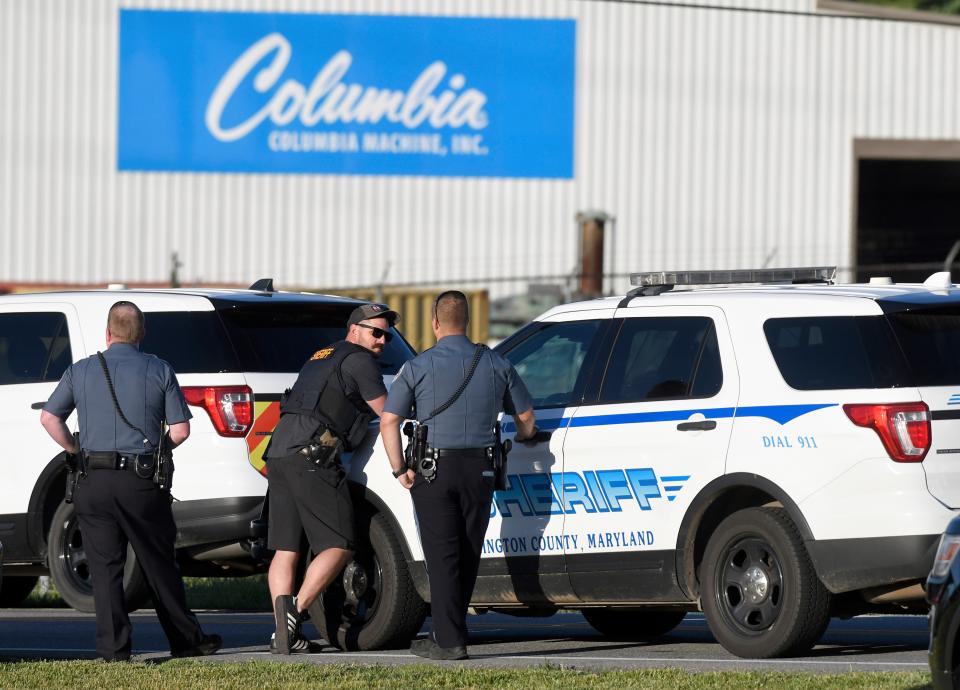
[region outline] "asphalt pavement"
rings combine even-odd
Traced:
[[[598,633],[577,613],[559,613],[547,618],[519,618],[495,613],[469,617],[471,636],[468,651],[472,659],[464,662],[429,662],[402,650],[345,653],[329,648],[320,654],[283,657],[269,654],[266,647],[274,625],[270,613],[197,612],[205,631],[222,635],[225,647],[215,656],[203,658],[211,663],[231,661],[262,660],[321,663],[401,664],[412,663],[456,663],[479,667],[526,667],[546,664],[579,669],[628,669],[670,667],[694,671],[735,670],[768,670],[840,673],[851,671],[922,671],[927,669],[926,647],[929,638],[926,616],[862,616],[847,620],[834,619],[820,643],[805,657],[773,660],[740,659],[727,652],[713,639],[701,614],[692,613],[670,634],[650,644],[608,640]],[[94,658],[94,616],[64,609],[0,609],[0,662],[21,659],[63,659]],[[169,657],[163,633],[152,610],[133,613],[135,661],[163,660]],[[316,632],[308,622],[306,631],[316,637]]]

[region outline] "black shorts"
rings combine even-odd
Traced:
[[[355,533],[352,502],[343,471],[335,468],[319,468],[300,454],[268,459],[269,514],[268,545],[272,550],[299,551],[304,532],[311,549],[316,554],[329,548],[354,549]]]

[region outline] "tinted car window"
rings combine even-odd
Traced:
[[[718,393],[722,383],[722,372],[713,321],[706,317],[644,317],[626,319],[614,345],[601,390],[599,403],[629,402],[669,398],[708,397]]]
[[[59,380],[72,361],[68,330],[65,314],[57,312],[19,313],[0,314],[0,385],[33,383]]]
[[[771,319],[764,323],[765,335],[777,365],[786,382],[795,389],[811,390],[866,388],[884,388],[910,385],[911,377],[890,327],[884,316],[838,316]]]
[[[140,350],[154,355],[168,362],[176,373],[208,373],[241,371],[238,360],[219,317],[215,311],[195,312],[149,312],[145,314],[146,333]]]
[[[889,314],[888,318],[906,357],[913,375],[913,384],[919,386],[939,386],[960,384],[960,307],[953,306],[945,308],[912,310]]]
[[[543,324],[542,327],[531,330],[531,335],[502,353],[514,366],[526,385],[533,399],[534,407],[538,408],[566,406],[570,403],[582,377],[584,361],[602,322],[598,320]]]
[[[242,370],[254,372],[298,372],[306,361],[319,349],[344,338],[346,334],[346,322],[355,304],[322,304],[305,302],[294,304],[287,303],[256,305],[241,303],[218,303],[218,311],[236,352]],[[402,364],[415,355],[412,350],[394,329],[395,337],[385,346],[378,363],[384,374],[396,374]]]

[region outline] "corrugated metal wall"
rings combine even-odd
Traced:
[[[0,12],[0,281],[165,281],[169,274],[169,255],[179,252],[182,281],[245,282],[271,274],[279,285],[355,286],[436,281],[467,287],[489,287],[494,297],[524,289],[527,277],[570,274],[577,259],[576,211],[599,208],[617,216],[608,270],[834,263],[851,265],[854,138],[960,139],[960,27],[817,15],[814,1],[726,2],[738,9],[566,0],[194,0],[190,2],[109,2],[105,0],[2,0]],[[117,26],[120,6],[227,10],[554,17],[575,17],[578,28],[575,179],[568,181],[498,179],[222,174],[117,173],[116,168]],[[744,10],[772,6],[801,13]]]

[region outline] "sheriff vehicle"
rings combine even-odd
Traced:
[[[508,486],[495,495],[472,607],[531,616],[578,608],[596,629],[609,635],[646,640],[667,633],[691,610],[702,609],[716,640],[737,656],[768,657],[801,653],[816,643],[832,617],[875,611],[923,611],[922,582],[932,564],[940,534],[960,507],[960,292],[945,274],[936,274],[921,285],[835,285],[833,268],[638,274],[627,296],[563,305],[549,311],[497,346],[523,377],[534,398],[538,424],[550,437],[538,445],[516,444],[509,457]],[[275,292],[264,285],[252,291],[128,291],[121,295],[138,303],[148,316],[145,349],[172,363],[195,413],[191,438],[177,453],[174,489],[179,555],[186,574],[255,572],[262,550],[244,540],[248,522],[259,514],[264,492],[262,450],[278,417],[278,398],[316,347],[341,338],[353,300]],[[62,468],[32,409],[46,400],[68,363],[101,349],[106,311],[119,294],[101,291],[0,297],[0,430],[9,444],[0,491],[0,534],[6,553],[0,597],[19,596],[38,574],[49,571],[69,604],[91,610],[81,534],[62,496]],[[374,423],[365,443],[346,459],[361,539],[355,560],[312,608],[312,620],[327,640],[351,650],[408,645],[428,612],[429,586],[410,496],[392,476]],[[381,361],[386,383],[414,352],[395,337]],[[142,578],[132,560],[127,596],[144,596]]]
[[[930,570],[941,532],[960,507],[960,296],[948,274],[936,274],[921,285],[835,284],[833,267],[760,271],[651,273],[632,276],[637,287],[625,296],[564,305],[551,309],[497,347],[522,375],[534,399],[538,426],[551,434],[547,443],[515,445],[509,457],[508,488],[495,494],[473,609],[545,616],[559,609],[579,609],[597,631],[644,640],[671,631],[689,611],[702,609],[714,637],[732,653],[749,658],[799,654],[815,645],[832,617],[872,611],[912,611],[924,606],[921,583]],[[430,592],[409,494],[393,479],[379,440],[353,454],[349,466],[369,543],[315,607],[313,619],[327,638],[345,647],[365,649],[404,644],[420,626]]]

